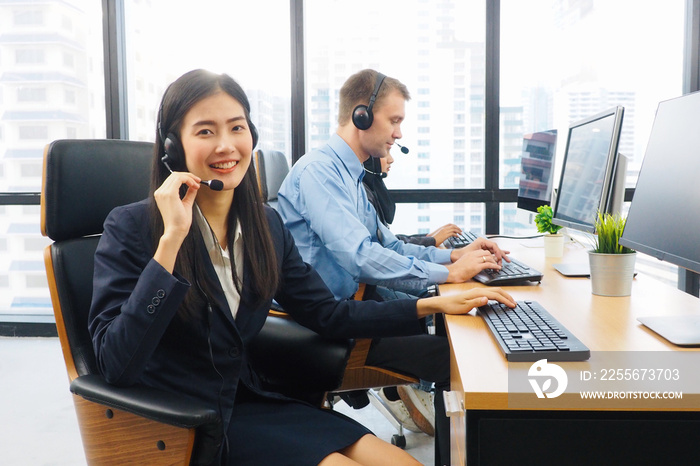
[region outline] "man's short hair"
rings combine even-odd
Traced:
[[[360,104],[368,105],[376,83],[378,72],[371,69],[364,69],[354,74],[347,79],[340,89],[338,122],[341,126],[350,122],[354,108]],[[403,96],[406,101],[410,100],[410,94],[406,86],[396,79],[386,76],[378,92],[373,108],[374,109],[381,107],[382,101],[385,96],[393,90],[398,90]]]

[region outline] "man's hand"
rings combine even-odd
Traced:
[[[479,249],[480,250],[468,250],[455,262],[446,266],[448,271],[447,283],[463,283],[470,279],[483,270],[489,269],[500,270],[501,266],[496,260],[494,256],[488,251]]]
[[[476,251],[482,254],[487,251],[500,266],[504,258],[507,262],[511,262],[507,255],[510,251],[501,250],[495,242],[482,237],[479,237],[466,247],[452,250],[451,259],[453,263],[460,259],[464,255],[470,254],[471,252]]]

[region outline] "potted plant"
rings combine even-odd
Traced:
[[[589,251],[590,274],[593,294],[605,296],[630,296],[636,258],[636,251],[619,244],[619,240],[624,230],[626,219],[618,215],[604,214],[598,213],[595,223],[596,235],[593,249]]]
[[[534,219],[538,232],[544,233],[544,239],[545,257],[562,257],[563,253],[564,239],[563,235],[558,232],[562,227],[553,223],[552,222],[553,213],[550,205],[544,205],[537,208],[537,214]]]

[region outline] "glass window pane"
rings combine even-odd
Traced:
[[[484,102],[484,44],[485,2],[406,0],[362,0],[351,2],[336,0],[306,0],[305,4],[305,33],[307,133],[306,147],[311,148],[324,144],[337,127],[339,89],[347,78],[361,69],[372,68],[398,79],[407,85],[411,98],[406,107],[406,118],[401,127],[403,136],[400,143],[410,149],[409,154],[403,155],[397,147],[394,153],[395,162],[386,183],[390,189],[425,189],[480,188],[484,186],[483,142]]]
[[[406,235],[419,234],[426,235],[446,224],[451,223],[455,224],[464,230],[469,230],[480,235],[484,234],[484,224],[485,206],[480,203],[420,203],[416,204],[406,203],[401,203],[396,205],[396,212],[394,222],[389,226],[393,233]]]
[[[2,36],[0,90],[0,193],[40,192],[43,154],[44,147],[52,140],[70,138],[105,138],[105,118],[101,3],[90,0],[49,0],[45,1],[1,2]],[[40,236],[39,227],[40,207],[36,206],[0,206],[0,314],[53,316],[41,251],[50,241]]]
[[[156,0],[147,1],[127,0],[125,4],[128,86],[129,140],[155,141],[155,124],[161,98],[167,86],[185,72],[200,68],[228,74],[240,83],[246,92],[251,104],[251,117],[260,134],[259,148],[280,150],[291,157],[291,130],[290,109],[291,81],[289,0],[260,0],[253,2],[198,0],[195,8],[190,1]]]
[[[49,239],[41,236],[39,226],[40,206],[0,206],[0,314],[4,315],[11,314],[17,316],[53,316],[53,311],[51,305],[43,258],[43,249],[50,243]]]
[[[512,236],[523,236],[538,235],[534,220],[536,213],[517,208],[517,203],[500,203],[500,227],[499,231],[501,235]]]
[[[501,0],[501,82],[500,97],[501,113],[500,178],[502,188],[517,188],[521,165],[512,161],[520,158],[523,134],[552,129],[559,130],[556,166],[560,166],[566,144],[566,137],[569,124],[617,105],[626,107],[619,151],[629,157],[627,186],[634,187],[658,102],[682,94],[685,0],[672,0],[665,2],[630,2],[626,0],[586,0],[573,2],[560,0],[539,0],[524,2],[517,0]]]

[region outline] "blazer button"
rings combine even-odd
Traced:
[[[229,354],[232,358],[236,358],[240,356],[240,351],[238,347],[234,347],[230,349],[229,350]]]
[[[147,311],[149,314],[153,314],[155,311],[155,306],[151,304],[147,306]]]
[[[152,303],[154,306],[158,306],[160,304],[161,300],[161,299],[157,297],[153,297],[152,299]]]
[[[166,295],[165,290],[161,289],[159,289],[156,294],[157,297],[161,299],[163,299],[165,296]]]

